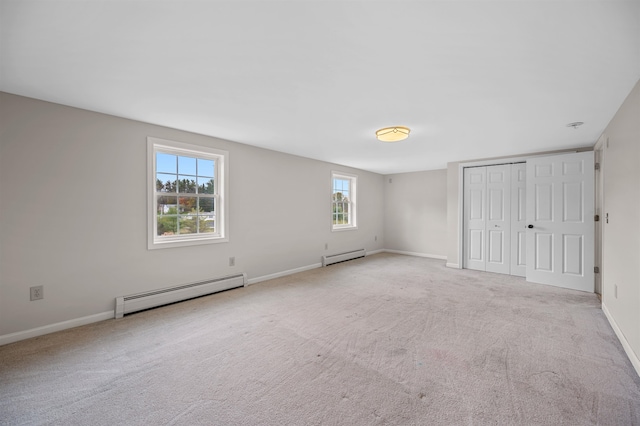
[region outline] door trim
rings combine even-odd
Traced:
[[[595,170],[595,180],[594,184],[595,192],[595,214],[600,215],[600,220],[595,222],[594,243],[594,265],[600,269],[595,278],[595,292],[602,300],[602,296],[604,277],[604,269],[602,251],[604,236],[604,223],[605,219],[604,208],[604,172],[603,174],[605,159],[605,145],[608,141],[608,136],[603,133],[598,140],[594,147],[595,162],[599,163],[599,170]]]

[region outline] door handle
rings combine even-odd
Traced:
[[[531,224],[529,224],[528,227],[530,229],[534,228],[535,227]]]

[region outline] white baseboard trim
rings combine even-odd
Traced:
[[[248,285],[250,285],[269,280],[289,275],[305,271],[322,267],[322,263],[314,264],[302,267],[275,273],[258,277],[252,278],[247,281]]]
[[[448,263],[447,261],[446,266],[446,267],[458,269],[461,269],[459,264],[455,263]]]
[[[396,250],[389,249],[385,249],[382,251],[397,254],[429,258],[443,260],[447,260],[447,256],[437,255],[428,254],[424,253],[412,252]]]
[[[27,330],[0,336],[0,346],[26,339],[64,330],[101,321],[114,318],[114,310],[101,313],[65,321],[39,327]]]
[[[602,309],[609,322],[622,345],[628,357],[635,369],[638,375],[640,376],[640,360],[631,347],[629,343],[624,335],[618,326],[615,320],[609,311],[604,303],[602,305]]]
[[[377,250],[371,251],[367,251],[366,254],[367,256],[376,254],[381,253],[386,251],[383,249],[379,249]]]

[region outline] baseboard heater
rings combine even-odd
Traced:
[[[218,278],[146,292],[116,298],[115,318],[121,318],[126,314],[185,300],[247,285],[247,278],[245,274],[238,274],[230,276]]]
[[[337,263],[359,258],[366,256],[366,251],[363,249],[356,250],[327,256],[322,256],[322,266],[326,266]]]

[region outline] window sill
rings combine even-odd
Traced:
[[[181,247],[212,244],[221,243],[225,243],[229,241],[229,239],[225,237],[217,237],[213,238],[200,238],[178,239],[162,241],[155,241],[149,242],[148,246],[148,250],[163,249]]]
[[[347,231],[356,230],[359,228],[356,226],[344,226],[340,227],[332,227],[332,232],[338,232]]]

